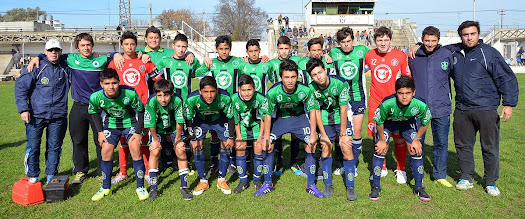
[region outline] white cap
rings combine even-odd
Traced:
[[[48,49],[57,48],[62,49],[61,46],[60,42],[59,41],[55,39],[52,39],[47,42],[46,42],[45,46],[45,50],[50,50]]]

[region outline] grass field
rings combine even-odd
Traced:
[[[369,137],[364,138],[362,155],[359,159],[358,171],[359,175],[356,179],[356,189],[359,199],[353,203],[346,200],[343,177],[334,176],[334,198],[318,199],[305,192],[306,179],[295,175],[288,169],[281,177],[275,177],[275,192],[257,198],[253,196],[253,186],[241,194],[225,195],[215,188],[216,178],[210,179],[211,188],[202,195],[194,197],[192,201],[183,201],[179,191],[179,182],[178,173],[161,180],[159,187],[161,193],[157,200],[144,202],[139,201],[135,193],[135,178],[112,187],[113,194],[98,202],[93,202],[89,199],[101,186],[95,176],[96,160],[94,145],[90,141],[91,177],[81,185],[70,188],[71,197],[62,202],[25,207],[15,204],[11,199],[11,192],[14,183],[24,176],[25,128],[14,103],[14,82],[0,82],[0,101],[2,105],[0,120],[0,183],[0,218],[45,218],[98,217],[107,218],[117,216],[128,218],[144,217],[149,218],[197,217],[230,218],[238,217],[245,218],[302,218],[325,217],[329,218],[358,217],[376,218],[409,217],[456,218],[462,217],[477,218],[525,218],[525,188],[524,160],[520,154],[524,152],[523,139],[525,131],[520,127],[525,120],[524,95],[520,96],[520,105],[514,109],[512,118],[509,122],[501,123],[500,162],[501,174],[497,184],[502,194],[498,197],[490,197],[484,191],[483,178],[483,164],[479,142],[475,148],[476,170],[474,177],[474,188],[467,191],[459,191],[439,185],[430,180],[432,159],[431,132],[427,132],[424,160],[425,170],[424,186],[432,198],[431,202],[423,203],[413,194],[410,185],[397,185],[392,171],[395,167],[394,155],[389,151],[387,159],[390,174],[382,180],[382,190],[381,199],[377,202],[369,201],[370,183],[368,179],[370,174],[372,155],[372,143]],[[451,128],[449,142],[448,181],[458,182],[459,170]],[[64,142],[59,175],[70,175],[72,168],[70,139],[67,132]],[[525,91],[525,74],[519,74],[518,79],[521,91]],[[45,181],[43,149],[40,161],[42,173],[39,180]],[[196,176],[191,176],[188,181],[193,189],[197,183]],[[230,187],[234,188],[238,182],[238,178],[230,178]],[[289,159],[288,145],[285,141],[284,157]],[[318,182],[318,188],[323,189],[323,182]],[[304,153],[300,152],[300,160],[304,158]],[[115,163],[114,174],[118,170]],[[406,173],[410,172],[408,163]],[[133,174],[131,169],[127,175]]]

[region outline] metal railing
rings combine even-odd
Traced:
[[[187,23],[183,21],[181,22],[182,30],[181,30],[189,39],[189,46],[196,52],[203,57],[209,57],[210,52],[211,53],[215,53],[215,49],[207,45],[207,43],[212,43],[214,42],[208,39],[195,29]]]

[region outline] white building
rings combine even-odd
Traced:
[[[374,22],[374,8],[376,0],[309,0],[305,7],[305,15],[307,27],[313,27],[318,32],[325,32],[328,30],[340,29],[342,27],[350,27],[356,30],[364,30],[373,28]]]

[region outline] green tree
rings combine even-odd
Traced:
[[[28,7],[27,9],[19,8],[14,8],[10,10],[7,11],[4,15],[0,17],[0,21],[4,22],[23,21],[31,21],[38,20],[38,16],[41,15],[46,15],[46,11],[40,10],[39,6],[34,8],[34,9]]]

